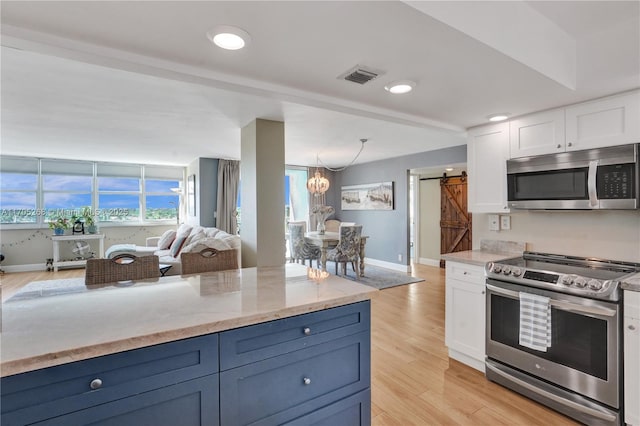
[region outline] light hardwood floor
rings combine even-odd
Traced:
[[[434,267],[415,265],[412,275],[424,278],[423,282],[381,290],[372,302],[372,426],[451,425],[576,425],[572,420],[491,382],[487,381],[482,373],[448,358],[444,340],[445,295],[444,270]],[[21,287],[32,281],[76,277],[83,277],[84,269],[53,272],[13,273],[0,276],[3,302]]]

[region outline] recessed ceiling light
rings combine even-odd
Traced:
[[[207,37],[217,46],[227,50],[239,50],[246,46],[251,41],[250,35],[245,31],[239,28],[231,26],[220,26],[207,32]]]
[[[445,167],[445,171],[450,172],[454,170],[455,169],[451,167],[447,167],[446,169]]]
[[[493,114],[489,116],[488,117],[489,121],[495,122],[502,121],[503,121],[509,118],[510,115],[507,113],[499,113],[497,114]]]
[[[415,82],[407,80],[403,80],[397,81],[392,82],[385,86],[385,90],[386,90],[393,94],[402,94],[410,92],[416,86]]]

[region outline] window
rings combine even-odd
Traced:
[[[285,171],[285,222],[294,221],[308,220],[309,214],[309,194],[306,187],[308,175],[307,168],[299,168],[287,167]]]
[[[97,177],[98,197],[96,214],[100,222],[127,222],[140,220],[141,202],[141,187],[142,177],[140,165],[131,164],[99,163],[97,166]]]
[[[43,221],[48,221],[57,216],[71,217],[73,215],[78,215],[82,208],[92,205],[93,173],[93,163],[89,162],[58,160],[41,160],[41,172],[44,214]]]
[[[7,224],[20,224],[37,223],[37,213],[38,163],[37,159],[19,158],[3,158],[0,161],[0,198],[1,222]]]
[[[179,224],[180,210],[180,195],[182,191],[183,173],[182,169],[173,168],[158,166],[145,166],[145,220],[149,221],[168,220],[176,220]]]
[[[0,157],[0,194],[1,224],[44,225],[54,217],[61,216],[69,218],[74,215],[79,215],[83,208],[92,208],[98,222],[146,223],[178,221],[182,205],[184,167],[144,165],[14,157]]]

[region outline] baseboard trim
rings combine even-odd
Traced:
[[[27,272],[42,271],[46,271],[46,264],[38,263],[40,264],[11,265],[3,266],[2,267],[3,270],[8,273],[19,272]]]
[[[384,268],[393,270],[401,272],[411,272],[411,268],[410,265],[403,265],[395,263],[378,260],[377,259],[365,258],[365,272],[366,270],[366,265],[378,266]]]
[[[448,353],[449,357],[453,359],[469,366],[484,373],[485,371],[485,364],[483,360],[479,360],[466,354],[460,352],[450,348],[448,348]]]
[[[424,265],[439,267],[440,265],[440,261],[438,260],[427,258],[419,258],[419,264]]]

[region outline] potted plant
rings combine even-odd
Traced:
[[[97,226],[95,223],[95,219],[93,215],[92,216],[92,211],[91,207],[85,207],[82,209],[81,216],[85,224],[87,225],[87,230],[89,234],[96,234],[97,232]]]
[[[69,228],[70,224],[70,220],[62,216],[52,217],[52,220],[48,222],[49,228],[53,230],[55,235],[64,235],[64,231]]]

